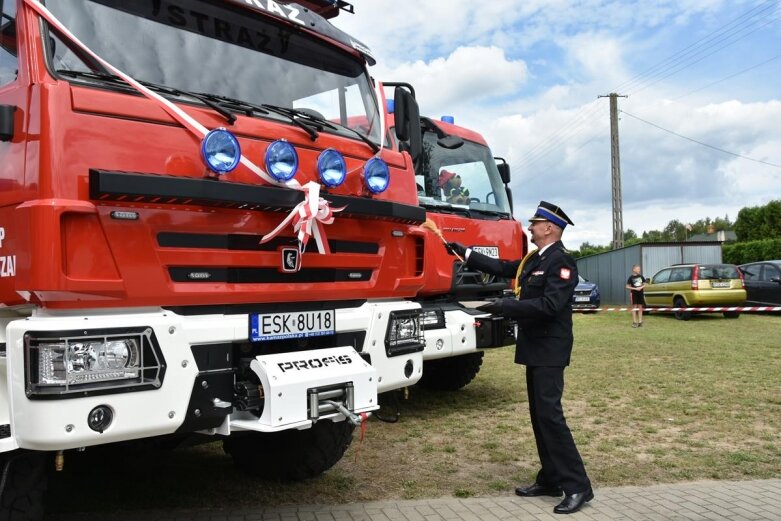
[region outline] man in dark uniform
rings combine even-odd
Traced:
[[[516,278],[516,298],[502,298],[477,308],[482,311],[514,318],[518,324],[515,363],[526,365],[526,379],[531,421],[541,465],[534,484],[515,489],[518,496],[566,496],[554,509],[554,513],[567,514],[575,512],[594,497],[590,482],[563,413],[561,402],[564,384],[564,369],[569,363],[573,344],[571,299],[578,281],[577,267],[574,259],[563,246],[560,240],[565,226],[574,224],[558,206],[541,201],[529,225],[531,241],[538,247],[523,259],[512,261],[501,261],[476,252],[458,243],[448,243],[449,249],[463,257],[470,268],[507,278]]]

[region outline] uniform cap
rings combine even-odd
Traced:
[[[561,208],[546,201],[540,201],[537,209],[534,215],[529,221],[550,221],[563,229],[568,225],[575,225]]]

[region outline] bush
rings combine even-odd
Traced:
[[[766,239],[725,245],[722,246],[722,258],[725,263],[738,264],[768,260],[781,259],[781,239]]]

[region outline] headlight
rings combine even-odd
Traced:
[[[422,325],[424,330],[436,329],[440,329],[445,327],[445,321],[444,312],[440,309],[432,309],[423,311],[422,318]]]
[[[346,163],[341,153],[334,149],[330,148],[323,151],[318,158],[317,165],[320,179],[327,187],[335,187],[340,185],[344,182],[346,175]]]
[[[412,310],[410,311],[395,311],[390,313],[388,328],[385,341],[387,356],[395,356],[420,351],[422,351],[425,345],[421,323],[421,315],[419,310]]]
[[[388,188],[390,180],[390,174],[389,169],[385,161],[377,157],[373,157],[367,162],[364,169],[364,177],[367,188],[374,193],[382,193]]]
[[[229,172],[236,168],[239,163],[241,156],[240,146],[235,136],[230,132],[223,128],[219,128],[211,131],[203,138],[201,148],[202,157],[209,168],[213,171],[219,174],[224,174]]]
[[[269,174],[277,180],[282,182],[290,180],[295,176],[298,168],[298,158],[297,153],[293,145],[284,140],[278,140],[271,143],[266,150],[265,160],[266,168]]]
[[[74,393],[85,394],[106,392],[118,388],[158,388],[161,384],[165,365],[151,330],[147,329],[137,334],[124,332],[117,334],[108,333],[100,335],[88,332],[83,336],[62,336],[46,332],[29,332],[25,336],[27,371],[27,394],[31,397],[45,396],[52,397]]]

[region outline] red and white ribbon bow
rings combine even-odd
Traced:
[[[320,186],[317,182],[309,181],[302,189],[305,195],[304,200],[295,207],[288,216],[273,230],[264,236],[260,242],[262,244],[269,241],[278,235],[291,221],[299,243],[299,251],[303,254],[310,238],[314,237],[320,254],[330,254],[330,249],[322,225],[334,223],[334,213],[342,211],[346,207],[331,208],[328,201],[319,196]]]

